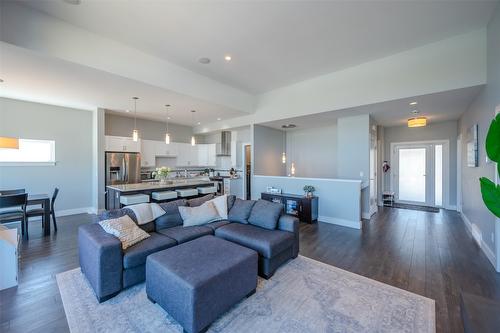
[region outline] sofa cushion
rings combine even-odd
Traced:
[[[267,229],[272,230],[276,229],[277,224],[280,216],[282,212],[283,208],[282,204],[259,199],[252,208],[250,216],[248,219],[248,223]]]
[[[148,255],[171,247],[177,245],[176,241],[170,238],[155,232],[151,232],[149,238],[128,248],[124,251],[123,260],[123,265],[125,269],[126,269],[146,264],[145,263]]]
[[[167,213],[157,218],[155,221],[156,230],[160,230],[166,228],[174,227],[177,226],[182,225],[182,219],[178,207],[181,206],[186,206],[186,199],[181,199],[173,201],[159,204],[162,209]]]
[[[214,193],[210,194],[200,197],[187,200],[187,205],[191,207],[195,207],[199,206],[208,201],[214,198]]]
[[[256,201],[250,200],[242,200],[237,198],[234,203],[233,207],[231,209],[228,214],[228,220],[231,222],[236,222],[246,224],[248,223],[248,219],[250,215],[252,208]]]
[[[159,233],[175,240],[179,244],[207,235],[213,235],[213,229],[205,226],[193,226],[189,227],[178,226],[159,230],[158,233]]]
[[[266,258],[271,258],[280,253],[288,248],[293,246],[294,234],[290,232],[277,230],[268,230],[255,226],[236,223],[231,223],[215,230],[215,236],[228,240],[257,251],[260,255]]]
[[[218,221],[206,224],[205,226],[211,228],[212,230],[216,230],[217,228],[221,227],[230,223],[228,220],[221,220],[219,221]]]

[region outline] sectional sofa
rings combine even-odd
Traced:
[[[145,231],[149,233],[150,237],[124,250],[118,238],[105,232],[98,223],[87,224],[79,227],[78,236],[79,257],[81,269],[92,287],[100,303],[116,295],[123,289],[145,281],[145,268],[146,258],[151,254],[206,235],[213,235],[249,248],[258,252],[258,272],[261,277],[270,278],[278,267],[290,259],[297,257],[299,250],[299,222],[297,218],[286,215],[270,216],[271,210],[266,208],[267,203],[236,199],[234,196],[228,196],[228,219],[197,226],[184,227],[178,206],[198,206],[213,198],[209,195],[204,197],[187,200],[183,199],[159,204],[166,213],[150,223],[139,226]],[[127,214],[136,222],[136,217],[131,209],[123,208],[118,210],[107,211],[99,216],[99,220],[121,217]],[[250,223],[248,219],[255,221],[260,216],[265,223]],[[273,225],[271,221],[277,219]]]

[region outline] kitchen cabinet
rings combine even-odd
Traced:
[[[167,145],[164,141],[155,141],[156,143],[156,148],[155,153],[156,151],[156,156],[165,157],[176,157],[178,154],[178,147],[179,143],[171,142],[171,143]]]
[[[107,136],[105,136],[105,151],[124,152],[141,152],[141,140],[134,142],[131,137]]]
[[[141,140],[141,166],[144,167],[155,167],[156,163],[156,151],[157,141],[149,140]]]
[[[194,146],[187,144],[180,143],[178,147],[177,161],[176,164],[179,167],[207,167],[216,165],[216,148],[215,144],[198,144]]]

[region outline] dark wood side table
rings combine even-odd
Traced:
[[[50,198],[48,194],[29,194],[27,200],[27,205],[36,205],[40,204],[44,210],[44,215],[42,220],[44,233],[45,236],[50,235]]]
[[[308,197],[300,195],[282,193],[284,194],[279,194],[263,192],[261,194],[261,198],[268,201],[275,202],[282,204],[286,214],[298,217],[300,221],[304,222],[309,223],[317,222],[318,216],[318,206],[319,198],[316,196]]]

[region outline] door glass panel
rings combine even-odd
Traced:
[[[426,179],[425,175],[426,171],[426,148],[409,148],[407,149],[399,149],[399,190],[398,192],[399,200],[425,203],[426,199]]]
[[[443,164],[442,166],[443,158],[443,145],[436,145],[435,148],[435,206],[442,206],[443,202],[443,187],[442,189],[443,181]]]

